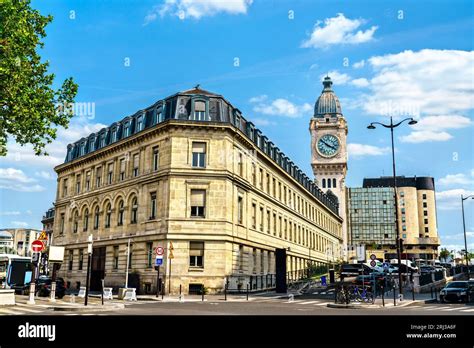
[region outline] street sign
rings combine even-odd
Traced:
[[[32,242],[31,247],[32,251],[35,252],[40,252],[44,249],[44,245],[42,241],[38,240],[36,240]]]
[[[40,258],[40,253],[34,252],[32,255],[32,262],[34,263],[38,263],[38,262]]]
[[[370,257],[371,260],[375,260],[376,259],[376,255],[375,254],[371,254]]]
[[[372,267],[375,267],[376,265],[376,263],[373,259],[370,263],[371,268]]]
[[[168,258],[171,259],[175,258],[174,257],[172,250],[170,250]]]
[[[155,261],[155,266],[161,266],[163,263],[163,258],[156,258]]]
[[[156,256],[157,255],[163,255],[164,251],[163,247],[159,246],[155,249]]]
[[[172,243],[170,240],[170,244],[169,248],[170,250],[174,250],[174,248]]]
[[[42,231],[39,237],[38,236],[38,240],[47,240],[48,238],[47,233],[46,235],[45,231]]]

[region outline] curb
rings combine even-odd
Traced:
[[[359,304],[360,305],[348,304],[340,304],[328,303],[327,306],[329,308],[346,309],[358,309],[363,308],[366,306]]]
[[[117,309],[124,309],[126,305],[120,304],[118,304],[113,306],[95,307],[86,307],[88,306],[80,307],[60,307],[54,306],[48,307],[46,308],[55,311],[67,311],[80,312],[101,311],[107,311]]]

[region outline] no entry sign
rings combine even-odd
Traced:
[[[36,240],[32,242],[31,247],[32,251],[35,252],[40,252],[44,249],[44,245],[42,241],[40,240]]]
[[[163,247],[158,246],[155,250],[156,255],[162,255],[164,254],[164,250]]]

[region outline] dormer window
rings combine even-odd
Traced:
[[[130,135],[130,131],[131,127],[130,126],[130,122],[126,122],[128,123],[125,123],[124,130],[124,138],[129,136]]]
[[[91,138],[89,144],[89,152],[94,151],[95,149],[95,138]]]
[[[80,147],[80,154],[81,156],[85,154],[86,148],[86,142],[83,142]]]
[[[194,104],[194,120],[203,121],[207,120],[206,113],[206,103],[203,101],[195,101]]]
[[[117,140],[117,128],[115,128],[112,130],[111,139],[111,143],[116,142]]]
[[[106,134],[104,133],[102,133],[100,137],[100,148],[101,148],[105,147],[106,143],[105,141],[106,139]]]
[[[136,132],[138,132],[142,130],[143,128],[143,124],[144,124],[143,120],[143,116],[139,116],[137,119],[137,127]]]

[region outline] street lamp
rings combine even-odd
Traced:
[[[390,129],[391,135],[392,162],[393,172],[393,182],[395,202],[395,220],[396,238],[397,256],[398,260],[399,290],[399,294],[403,295],[402,285],[401,264],[400,236],[400,233],[398,223],[399,220],[398,215],[397,186],[396,179],[395,152],[394,154],[394,139],[393,130],[407,120],[409,125],[414,125],[418,122],[412,118],[407,118],[395,124],[393,123],[393,119],[394,118],[390,117],[390,124],[388,125],[377,122],[373,122],[369,124],[368,129],[376,129],[375,124],[377,124]]]
[[[464,198],[462,194],[461,196],[462,209],[463,227],[464,234],[465,250],[465,255],[467,270],[467,275],[468,281],[470,277],[469,262],[469,254],[467,246],[466,230],[465,223],[464,205],[464,201],[470,198],[473,199],[474,199],[474,195],[470,195]]]
[[[88,238],[88,250],[87,248],[88,256],[87,273],[86,278],[87,276],[86,283],[85,303],[85,306],[87,306],[88,302],[88,298],[90,282],[91,263],[92,251],[93,240],[93,236],[91,233]]]

